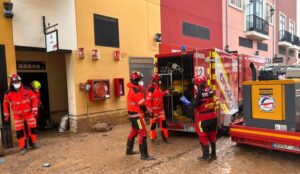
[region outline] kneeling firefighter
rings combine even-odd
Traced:
[[[134,141],[136,136],[139,135],[139,148],[142,160],[154,160],[155,158],[151,156],[150,157],[148,153],[147,142],[147,132],[144,119],[144,115],[149,117],[149,112],[146,107],[145,104],[145,100],[144,95],[142,91],[143,81],[142,82],[143,75],[142,73],[135,71],[130,75],[130,83],[126,84],[129,89],[127,98],[127,102],[128,116],[131,122],[132,126],[131,132],[128,136],[126,155],[132,155],[138,153],[133,151]]]
[[[156,133],[156,127],[157,123],[159,123],[161,131],[161,135],[163,140],[163,142],[171,144],[170,143],[169,138],[165,116],[163,101],[164,96],[169,94],[170,92],[169,90],[163,91],[160,89],[161,81],[162,77],[158,74],[154,74],[152,77],[151,83],[149,84],[146,95],[146,105],[147,107],[150,111],[150,121],[151,125],[150,136],[151,141],[155,144],[159,144],[157,140]]]
[[[197,94],[195,99],[193,103],[189,102],[183,95],[180,99],[186,106],[191,106],[197,110],[198,114],[197,114],[195,119],[196,131],[198,135],[199,141],[200,141],[203,153],[202,157],[198,158],[200,160],[210,160],[208,159],[215,160],[216,158],[216,138],[217,122],[217,118],[215,108],[216,105],[214,99],[214,94],[212,90],[207,86],[207,80],[205,76],[197,76],[194,80],[194,84],[196,85],[197,89]],[[210,141],[211,149],[211,154],[209,154],[209,143]]]

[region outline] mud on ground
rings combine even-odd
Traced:
[[[238,174],[259,173],[263,174],[270,173],[300,173],[300,156],[281,152],[276,152],[259,148],[247,146],[237,146],[231,142],[229,137],[218,138],[217,147],[218,160],[210,163],[199,161],[197,159],[201,153],[200,145],[195,134],[179,133],[171,133],[171,140],[173,144],[167,144],[153,145],[148,142],[149,153],[158,159],[154,161],[141,161],[139,155],[129,156],[125,156],[125,150],[127,135],[130,129],[130,124],[123,124],[125,125],[115,126],[112,131],[104,133],[66,134],[60,134],[52,132],[40,134],[39,144],[40,148],[35,150],[31,150],[23,156],[19,156],[17,148],[7,150],[5,156],[1,158],[5,160],[0,166],[0,174],[29,174],[33,173],[66,174],[74,174],[127,173],[149,173],[153,174],[160,173],[220,173],[224,174],[229,173]],[[50,163],[51,167],[43,168],[43,163]],[[136,139],[134,150],[138,150],[138,143]]]

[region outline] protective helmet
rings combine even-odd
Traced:
[[[13,75],[9,76],[10,83],[18,82],[22,82],[20,81],[22,80],[20,76],[16,74],[11,74]]]
[[[162,79],[161,75],[160,75],[156,73],[152,75],[152,80],[151,78],[152,82],[156,82],[155,83]]]
[[[142,73],[137,71],[133,71],[131,75],[130,76],[130,80],[133,81],[138,81],[142,79],[143,78],[143,74]]]
[[[194,83],[195,85],[200,86],[201,85],[207,81],[207,78],[204,76],[197,76],[196,78],[195,76]]]
[[[35,89],[40,89],[41,87],[41,85],[39,81],[35,80],[31,82],[31,86]]]

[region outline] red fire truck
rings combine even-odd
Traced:
[[[257,57],[238,54],[230,54],[217,49],[195,49],[190,51],[177,51],[175,52],[156,54],[156,71],[163,76],[162,84],[163,88],[172,88],[172,95],[166,96],[164,98],[164,104],[168,129],[178,131],[194,132],[194,119],[197,113],[191,108],[185,106],[180,102],[180,98],[183,94],[191,101],[194,99],[195,95],[193,80],[194,76],[204,75],[209,78],[208,83],[215,92],[216,100],[220,103],[220,107],[217,109],[220,127],[228,127],[232,120],[233,116],[237,114],[239,110],[239,102],[242,98],[242,82],[251,78],[252,73],[250,67],[251,62],[257,70],[267,62],[263,57],[259,61]]]

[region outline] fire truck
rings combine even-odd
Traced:
[[[208,85],[212,88],[215,93],[215,100],[219,102],[219,106],[216,110],[218,114],[219,128],[228,128],[233,118],[237,115],[242,98],[242,82],[252,77],[253,73],[250,68],[250,63],[254,69],[258,69],[267,63],[266,58],[245,55],[241,54],[232,54],[216,49],[195,49],[188,51],[180,51],[157,54],[155,61],[155,72],[156,72],[162,75],[162,89],[172,89],[172,94],[164,97],[164,103],[166,118],[169,130],[191,132],[195,132],[194,120],[198,113],[192,108],[183,105],[180,100],[180,97],[184,95],[188,100],[193,101],[196,96],[193,81],[194,77],[201,75],[208,77]]]

